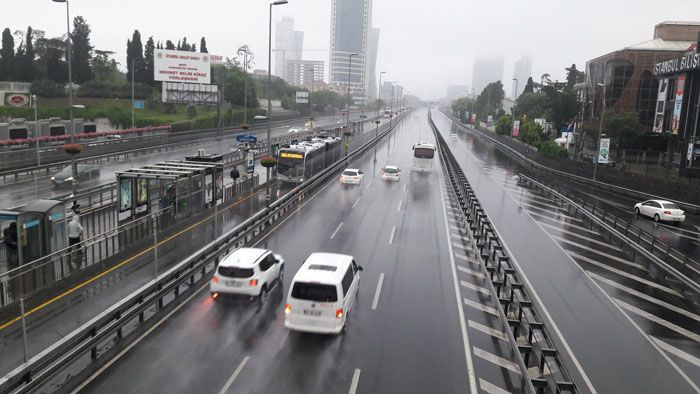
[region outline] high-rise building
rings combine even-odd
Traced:
[[[297,86],[310,86],[315,81],[323,81],[325,62],[323,61],[298,60],[287,61],[286,67],[288,79],[287,81],[290,85]]]
[[[301,61],[303,48],[303,31],[294,31],[294,19],[290,17],[285,17],[275,23],[275,65],[274,74],[291,84],[291,79],[287,72],[287,66],[290,61]]]
[[[503,64],[504,62],[502,57],[490,58],[477,57],[474,62],[472,82],[472,87],[477,95],[481,93],[486,86],[490,83],[498,81],[502,81],[503,75]]]
[[[518,81],[513,81],[513,86],[511,92],[511,98],[517,99],[524,89],[526,85],[527,81],[532,75],[532,65],[533,61],[532,56],[528,54],[523,54],[521,59],[516,62],[514,66],[514,74],[513,78]]]
[[[331,15],[330,64],[329,72],[331,84],[350,88],[352,97],[355,103],[361,103],[365,101],[366,95],[368,48],[371,23],[372,0],[332,0]],[[358,55],[351,56],[354,52]]]
[[[462,97],[466,97],[467,95],[468,87],[465,85],[456,85],[448,84],[447,87],[447,98],[450,100],[455,100]]]
[[[380,30],[377,28],[371,28],[369,32],[368,55],[366,75],[367,75],[365,89],[367,98],[374,100],[377,96],[377,81],[376,68]]]

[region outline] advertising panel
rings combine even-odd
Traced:
[[[214,189],[213,180],[213,174],[206,174],[205,177],[205,203],[211,203],[213,200],[213,187]]]
[[[223,203],[224,194],[223,173],[223,168],[219,169],[217,169],[214,176],[215,177],[216,195],[216,200],[217,198],[216,204],[218,205],[222,203]]]
[[[476,124],[477,119],[477,115],[476,114],[472,114],[471,117],[471,122],[472,124]]]
[[[602,138],[600,141],[600,147],[598,155],[598,163],[601,164],[608,164],[609,162],[609,157],[610,139],[608,138]]]
[[[30,102],[30,98],[28,93],[5,93],[5,104],[12,107],[22,107],[29,106]]]
[[[308,103],[309,101],[309,92],[303,91],[297,91],[296,94],[296,103]]]
[[[669,84],[667,78],[659,79],[659,88],[657,96],[657,102],[654,123],[653,131],[657,133],[663,132],[663,119],[665,108],[667,93]]]
[[[211,76],[211,55],[204,53],[160,49],[156,49],[154,55],[154,78],[156,81],[171,82],[183,82],[199,84],[210,84]]]
[[[254,153],[250,151],[247,153],[246,162],[246,171],[249,175],[254,173]]]
[[[677,135],[680,127],[680,121],[681,111],[683,96],[685,88],[685,81],[686,77],[684,73],[678,77],[676,83],[675,96],[674,109],[671,124],[671,134]]]
[[[513,122],[512,133],[512,137],[519,137],[520,120],[516,120]]]
[[[487,127],[492,127],[493,123],[493,116],[491,115],[489,115],[487,119]]]
[[[148,211],[148,179],[144,178],[140,178],[136,180],[136,213],[140,213]]]

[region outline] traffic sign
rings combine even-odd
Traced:
[[[144,101],[137,100],[135,101],[134,102],[134,109],[144,109]]]
[[[256,143],[258,138],[254,135],[247,133],[243,134],[240,134],[236,135],[236,140],[239,142]]]

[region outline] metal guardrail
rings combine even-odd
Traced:
[[[528,294],[528,290],[520,279],[520,275],[511,262],[497,231],[479,202],[465,175],[433,121],[429,112],[429,122],[438,144],[440,158],[450,183],[450,193],[459,204],[462,218],[461,229],[478,248],[482,266],[488,278],[488,283],[498,311],[524,381],[524,389],[529,392],[547,393],[576,393],[577,389],[563,363],[540,316],[539,307]],[[537,376],[532,376],[532,367],[536,368]]]
[[[182,302],[186,295],[192,293],[196,284],[208,278],[220,260],[232,251],[256,240],[304,202],[308,194],[318,190],[329,180],[334,178],[349,163],[360,157],[377,142],[391,131],[408,112],[398,116],[391,128],[385,124],[382,131],[339,161],[303,183],[245,221],[161,274],[156,278],[64,337],[0,379],[0,392],[28,393],[50,382],[56,389],[67,383],[65,376],[58,377],[59,372],[72,367],[71,376],[75,376],[75,368],[95,368],[104,357],[112,354],[116,344],[133,339],[134,334],[146,325],[153,324],[155,319],[167,310]]]
[[[688,202],[672,200],[666,197],[659,196],[598,181],[551,168],[538,163],[528,158],[521,153],[490,135],[478,129],[475,129],[461,123],[453,116],[443,112],[451,120],[460,127],[471,130],[478,133],[485,138],[500,147],[505,153],[519,161],[529,169],[552,174],[565,179],[580,183],[600,189],[610,191],[619,194],[636,198],[641,200],[656,199],[668,200],[673,202],[682,207],[687,211],[695,213],[700,213],[700,205],[696,205]]]
[[[567,213],[584,221],[588,228],[609,235],[608,242],[615,243],[619,246],[624,246],[632,250],[631,259],[633,263],[639,260],[645,264],[652,263],[674,280],[667,280],[663,277],[657,278],[668,282],[670,286],[694,301],[696,304],[700,303],[700,263],[693,259],[674,249],[667,244],[641,229],[628,222],[602,210],[569,192],[559,190],[525,175],[520,174],[520,180],[545,193],[557,203],[561,209],[566,209]],[[651,269],[649,274],[654,275]]]

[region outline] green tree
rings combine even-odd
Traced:
[[[19,81],[32,82],[34,79],[34,68],[35,70],[34,59],[35,55],[33,43],[33,32],[31,27],[28,27],[24,42],[18,47],[15,58],[14,71],[14,75],[13,79]]]
[[[181,42],[181,47],[179,48],[183,51],[190,51],[190,46],[187,42],[187,38],[185,37],[184,36]]]
[[[134,81],[143,83],[145,80],[145,69],[143,59],[143,47],[140,32],[136,30],[132,34],[132,39],[127,41],[127,79],[130,83],[132,79],[132,72],[134,72]],[[132,70],[132,62],[133,66],[134,70]]]
[[[201,37],[200,44],[200,52],[203,53],[208,53],[207,44],[206,46],[206,41],[205,37]]]
[[[2,33],[2,44],[0,48],[0,80],[6,81],[12,79],[15,66],[15,45],[13,36],[11,33],[9,28],[5,28]]]
[[[154,74],[154,58],[155,44],[152,35],[147,41],[144,52],[144,71],[145,83],[146,83],[152,86],[155,85]]]
[[[222,65],[216,65],[212,67],[212,84],[220,85],[221,69],[225,67],[224,92],[224,100],[234,105],[243,106],[247,103],[248,108],[258,108],[258,87],[250,74],[246,74],[239,67],[229,67]],[[245,101],[246,81],[247,80],[247,99]]]
[[[504,97],[504,90],[501,81],[497,81],[488,84],[477,98],[475,106],[475,112],[482,114],[485,119],[489,115],[496,115],[502,107],[502,101]]]
[[[535,147],[539,147],[541,140],[544,139],[542,127],[538,124],[532,121],[528,121],[520,125],[520,132],[522,141],[530,145]]]
[[[533,93],[534,93],[534,83],[532,79],[532,77],[529,77],[526,84],[524,89],[522,93],[520,94]]]
[[[500,117],[496,123],[496,133],[502,135],[510,136],[512,131],[513,121],[513,117],[510,115],[505,115]]]
[[[517,115],[526,115],[532,119],[544,117],[545,113],[549,107],[549,101],[547,95],[542,92],[533,92],[531,93],[524,93],[520,95],[516,102],[514,109],[514,113]]]
[[[471,98],[463,97],[453,101],[451,106],[453,115],[457,116],[463,124],[468,121],[467,117],[467,113],[471,113],[472,110],[475,106],[475,100]]]
[[[90,35],[91,31],[90,27],[82,16],[76,16],[73,21],[73,28],[71,34],[71,57],[73,80],[78,83],[81,84],[93,78],[91,64],[93,46],[90,45]]]
[[[171,40],[167,40],[165,44],[165,49],[168,50],[175,50],[176,48],[174,44]]]
[[[568,150],[551,140],[547,140],[540,143],[539,147],[539,151],[543,156],[551,158],[560,159],[568,158]]]
[[[35,43],[36,52],[38,59],[36,63],[37,67],[37,74],[43,79],[59,82],[66,82],[68,71],[67,63],[64,59],[66,51],[66,42],[61,38],[38,38]]]
[[[618,157],[621,157],[622,149],[631,145],[637,138],[643,134],[645,130],[645,126],[640,123],[639,118],[639,114],[635,111],[628,111],[620,112],[608,111],[604,114],[603,121],[603,133],[617,141]]]
[[[585,74],[581,71],[577,70],[576,65],[572,63],[571,67],[566,68],[567,75],[566,80],[567,80],[566,84],[569,89],[573,89],[573,88],[576,83],[583,82]]]

